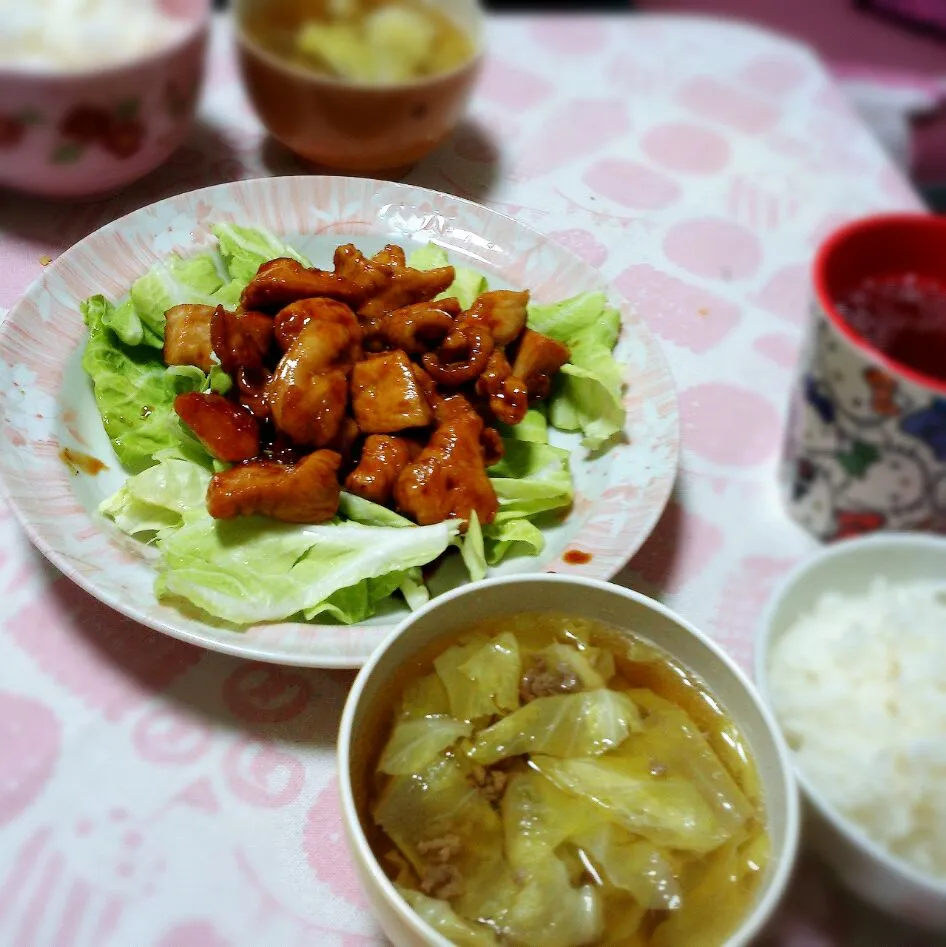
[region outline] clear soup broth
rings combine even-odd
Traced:
[[[369,752],[368,792],[362,806],[366,833],[380,864],[415,911],[452,942],[461,945],[497,945],[645,947],[712,947],[725,941],[753,906],[769,859],[769,841],[757,769],[741,734],[703,682],[651,643],[597,622],[551,613],[532,613],[481,622],[448,642],[438,641],[393,679],[378,709],[383,713],[379,744]]]
[[[283,60],[308,70],[346,80],[376,84],[410,81],[455,70],[474,56],[474,40],[434,4],[415,0],[244,0],[242,22],[244,33],[259,46]]]

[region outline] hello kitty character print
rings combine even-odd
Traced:
[[[799,374],[791,395],[780,479],[786,504],[794,519],[820,539],[830,541],[883,529],[940,529],[946,526],[946,395],[893,374],[843,337],[816,303],[813,324],[799,362]]]

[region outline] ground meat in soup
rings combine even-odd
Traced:
[[[430,896],[446,899],[462,895],[466,889],[458,867],[450,862],[459,853],[461,841],[457,835],[446,835],[442,837],[418,843],[417,850],[427,863],[421,877],[421,890]]]
[[[563,663],[551,667],[543,656],[535,658],[521,679],[519,692],[521,701],[526,704],[537,698],[579,691],[582,687],[581,682],[570,667]]]

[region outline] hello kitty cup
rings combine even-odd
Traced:
[[[884,529],[942,531],[946,525],[946,360],[939,378],[916,371],[880,351],[844,320],[835,303],[868,278],[911,273],[946,284],[946,219],[917,213],[870,217],[848,225],[832,235],[819,250],[814,263],[812,317],[790,403],[780,475],[784,499],[791,516],[819,539],[828,541]]]

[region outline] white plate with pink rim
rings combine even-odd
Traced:
[[[360,625],[288,622],[255,625],[243,630],[188,615],[155,599],[153,550],[119,533],[96,509],[126,478],[104,432],[81,359],[87,333],[79,309],[80,301],[99,292],[118,302],[137,277],[172,251],[187,255],[212,248],[211,224],[226,221],[273,230],[320,266],[330,267],[335,246],[349,241],[372,253],[388,242],[411,248],[432,241],[446,248],[453,262],[481,270],[494,288],[528,288],[536,301],[552,303],[583,291],[604,289],[598,272],[554,242],[503,215],[465,200],[409,185],[336,177],[288,177],[223,184],[167,199],[113,222],[79,242],[45,270],[0,326],[0,393],[2,397],[0,472],[11,505],[33,543],[74,582],[114,609],[154,629],[213,650],[281,664],[323,667],[358,667],[407,612],[395,608]],[[547,530],[547,547],[539,557],[511,558],[489,572],[493,575],[553,571],[609,580],[639,548],[659,518],[675,481],[679,447],[677,400],[673,380],[657,342],[626,301],[608,293],[623,318],[617,353],[626,370],[627,439],[599,456],[589,456],[575,435],[553,434],[553,443],[571,449],[576,501],[565,519]],[[104,461],[108,468],[95,476],[73,473],[59,456],[65,447]],[[458,571],[442,569],[432,584],[432,594],[463,581]]]

